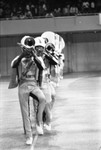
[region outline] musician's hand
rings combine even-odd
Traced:
[[[37,56],[35,50],[32,50],[31,52],[33,57],[36,57]]]
[[[27,51],[23,51],[21,55],[22,59],[24,57],[30,57],[32,55],[31,52]]]

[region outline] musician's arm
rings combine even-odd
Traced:
[[[22,58],[20,57],[22,56],[17,56],[12,60],[11,65],[12,68],[17,68]]]
[[[45,69],[45,65],[43,61],[42,57],[40,57],[34,56],[34,60],[40,70],[41,70]]]
[[[23,51],[20,55],[15,58],[11,63],[11,67],[14,68],[18,67],[18,66],[21,61],[21,59],[29,55],[30,55],[30,53],[26,51]]]

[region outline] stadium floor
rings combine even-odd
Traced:
[[[93,73],[76,73],[72,74],[64,75],[64,79],[60,81],[60,86],[56,90],[57,95],[55,104],[52,112],[53,116],[52,123],[52,130],[49,134],[46,130],[43,136],[37,136],[33,130],[33,136],[34,140],[32,146],[28,146],[25,144],[25,140],[23,132],[22,124],[22,120],[20,110],[17,92],[17,88],[13,89],[8,89],[9,78],[1,78],[0,81],[0,150],[101,150],[101,72]]]

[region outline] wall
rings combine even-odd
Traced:
[[[66,46],[64,52],[65,52],[66,60],[65,65],[64,72],[74,72],[91,71],[101,71],[101,32],[95,33],[97,32],[85,32],[81,33],[77,33],[69,34],[69,32],[67,37],[66,35]]]
[[[99,15],[94,15],[96,16],[78,16],[58,17],[37,19],[19,20],[12,20],[0,21],[0,26],[1,30],[0,31],[0,35],[10,35],[21,34],[41,33],[45,31],[65,32],[76,31],[82,31],[97,30],[101,30],[101,26],[99,24]]]

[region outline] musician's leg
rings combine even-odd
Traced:
[[[23,121],[23,125],[26,135],[27,138],[32,137],[31,126],[31,124],[29,114],[29,107],[28,103],[29,97],[29,93],[26,83],[22,84],[24,85],[19,86],[19,99],[20,105],[22,116]]]
[[[42,124],[43,122],[42,117],[46,102],[46,99],[42,91],[37,87],[30,93],[33,94],[37,97],[39,103],[38,108],[37,116],[36,120],[37,118],[36,122],[37,120],[37,125],[36,125],[38,133],[39,134],[43,134]]]

